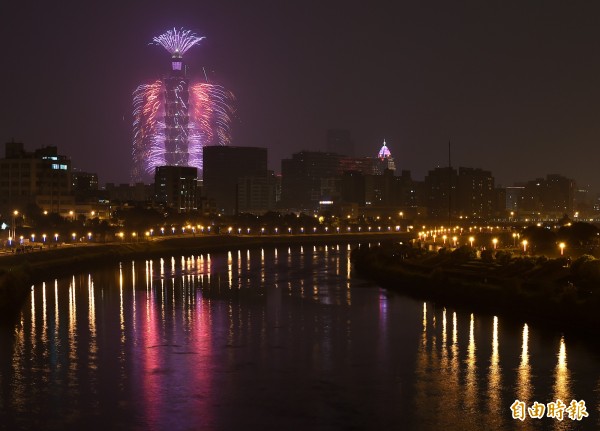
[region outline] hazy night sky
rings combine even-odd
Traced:
[[[99,173],[99,182],[128,182],[131,164],[132,92],[138,84],[160,77],[169,65],[169,55],[162,47],[148,45],[152,37],[174,27],[190,29],[207,38],[184,56],[193,73],[200,75],[203,66],[213,71],[212,76],[236,95],[237,117],[233,127],[233,145],[268,147],[271,168],[280,172],[280,160],[302,149],[325,150],[327,128],[349,128],[356,143],[356,155],[375,155],[385,137],[399,169],[410,169],[415,179],[422,179],[428,169],[447,164],[447,142],[453,141],[453,166],[481,167],[493,171],[497,184],[508,185],[552,173],[564,174],[599,193],[600,124],[598,117],[600,94],[600,62],[597,48],[600,43],[600,4],[593,2],[523,1],[459,2],[344,2],[316,1],[115,2],[1,2],[0,7],[0,38],[3,42],[3,64],[0,70],[0,144],[13,138],[31,149],[57,144],[60,153],[70,156],[75,168]]]

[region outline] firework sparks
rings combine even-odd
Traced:
[[[193,46],[199,43],[204,37],[197,36],[189,30],[180,29],[179,31],[174,28],[173,30],[169,30],[161,35],[153,38],[153,41],[163,47],[173,56],[182,56]]]

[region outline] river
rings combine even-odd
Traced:
[[[385,290],[351,275],[349,244],[325,246],[292,246],[132,261],[82,274],[75,267],[73,276],[35,284],[16,324],[0,326],[0,425],[2,429],[71,430],[197,430],[413,429],[418,430],[546,430],[596,429],[600,427],[600,356],[597,344],[521,322],[411,299]],[[535,406],[534,415],[518,419],[521,409]],[[550,407],[563,414],[563,420],[548,416]],[[564,401],[564,411],[556,400]]]

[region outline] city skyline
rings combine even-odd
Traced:
[[[204,67],[237,96],[237,118],[233,126],[232,145],[268,147],[270,168],[280,171],[280,160],[302,150],[326,151],[326,131],[330,128],[350,129],[358,156],[370,156],[385,138],[395,158],[397,170],[410,169],[416,178],[423,178],[431,167],[447,165],[447,143],[452,142],[453,166],[477,166],[493,172],[499,184],[507,185],[557,172],[599,192],[600,184],[595,165],[600,129],[595,120],[600,62],[592,53],[600,34],[593,18],[598,10],[596,5],[532,4],[509,2],[495,8],[491,5],[401,4],[366,9],[353,3],[271,5],[265,2],[229,8],[219,4],[197,5],[189,1],[166,5],[96,5],[90,14],[83,5],[3,5],[1,33],[10,60],[1,73],[4,101],[0,116],[0,139],[22,141],[30,149],[56,144],[81,170],[98,172],[101,182],[128,182],[131,165],[131,94],[138,82],[159,78],[155,66],[165,55],[147,44],[150,38],[167,28],[184,27],[206,36],[201,54],[190,60],[190,68],[196,73]]]

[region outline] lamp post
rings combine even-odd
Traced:
[[[470,246],[473,247],[474,237],[472,236],[470,237],[469,238]]]
[[[561,257],[562,256],[564,255],[564,250],[565,246],[566,246],[564,242],[562,242],[559,245]]]
[[[12,216],[12,235],[9,236],[13,236],[11,237],[16,238],[16,218],[19,213],[18,210],[14,210]]]
[[[495,250],[497,246],[498,240],[497,238],[493,238],[492,241],[494,250]]]
[[[527,240],[523,240],[522,242],[523,246],[523,251],[526,252],[527,250],[527,246],[528,242]]]

